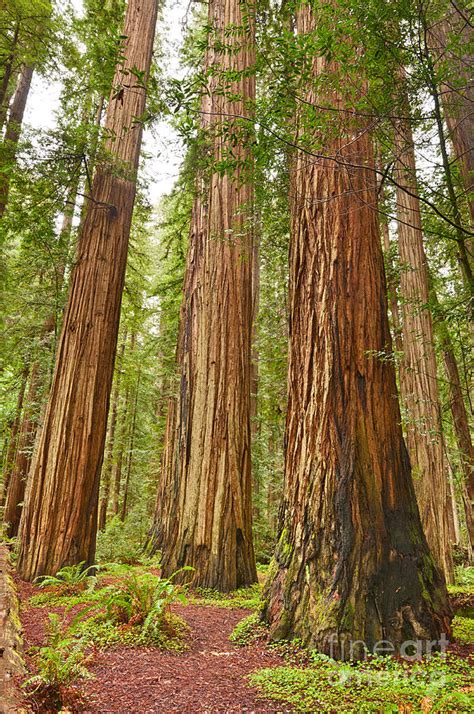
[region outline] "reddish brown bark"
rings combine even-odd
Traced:
[[[167,428],[167,436],[152,539],[153,547],[161,549],[163,572],[168,575],[182,565],[194,566],[193,584],[228,591],[257,580],[252,538],[250,433],[250,383],[252,296],[253,190],[251,180],[251,132],[249,126],[237,122],[233,116],[251,116],[255,85],[252,69],[255,57],[253,4],[234,0],[210,0],[208,22],[211,29],[206,59],[206,71],[217,70],[209,79],[209,93],[202,100],[203,134],[213,166],[207,183],[198,181],[198,194],[194,204],[181,319],[178,355],[181,383],[177,403],[171,405]],[[231,146],[238,165],[223,173],[216,170],[215,163],[228,159]],[[239,72],[238,78],[230,81],[219,76],[219,70]],[[225,33],[232,26],[235,32]]]
[[[17,438],[22,416],[24,398],[28,376],[29,369],[25,368],[21,376],[21,379],[14,419],[11,427],[7,450],[3,467],[3,477],[2,490],[0,496],[0,506],[3,507],[8,489],[17,449]]]
[[[432,319],[429,307],[429,285],[427,263],[423,241],[420,205],[417,195],[416,170],[413,140],[410,124],[404,121],[398,123],[396,130],[396,157],[398,238],[401,268],[400,291],[402,298],[403,322],[403,357],[401,385],[402,403],[407,411],[406,428],[407,444],[412,466],[412,473],[421,517],[426,536],[433,555],[448,579],[452,580],[453,570],[449,532],[449,510],[453,507],[448,489],[448,466],[445,454]]]
[[[25,110],[33,74],[33,67],[24,64],[21,70],[16,91],[11,105],[10,112],[3,145],[3,152],[2,161],[7,167],[6,173],[0,172],[0,219],[5,212],[7,206],[10,187],[10,177],[12,165],[14,163]]]
[[[104,161],[96,170],[86,217],[81,233],[78,260],[74,270],[60,338],[51,390],[36,454],[32,465],[21,528],[18,568],[23,578],[30,580],[42,574],[54,573],[64,565],[84,561],[89,564],[94,560],[97,523],[99,487],[122,295],[143,125],[136,119],[142,116],[145,108],[146,88],[130,70],[135,68],[147,78],[151,62],[157,10],[156,0],[130,0],[125,17],[123,62],[117,66],[106,119],[108,161]]]
[[[31,368],[26,402],[19,433],[18,445],[5,502],[4,521],[7,525],[7,536],[16,537],[18,532],[26,486],[26,482],[31,462],[35,439],[40,408],[38,401],[38,394],[41,383],[40,365],[36,362]]]
[[[98,525],[99,531],[105,528],[107,517],[107,512],[110,496],[115,438],[117,423],[121,375],[121,367],[125,350],[127,335],[125,332],[122,340],[118,358],[118,367],[112,399],[112,411],[110,416],[109,433],[107,439],[107,448],[108,452],[105,464],[105,470],[101,477],[103,484],[103,491],[100,501]],[[117,501],[117,509],[118,507],[118,499]]]
[[[315,160],[298,151],[292,171],[292,221],[290,245],[290,337],[283,524],[266,592],[266,617],[273,637],[298,637],[311,646],[339,658],[364,655],[360,642],[350,651],[349,643],[361,639],[370,650],[381,638],[397,645],[407,639],[438,638],[449,625],[446,587],[442,574],[437,570],[423,534],[401,428],[393,361],[378,356],[391,351],[383,262],[376,210],[377,192],[370,135],[365,126],[344,121],[325,146],[339,161]],[[332,107],[346,107],[342,88],[328,96],[307,88],[305,101],[318,104],[332,100]],[[297,33],[311,33],[316,25],[309,5],[304,4],[297,12]],[[308,59],[316,77],[331,70],[323,59]],[[313,124],[304,125],[306,139]]]

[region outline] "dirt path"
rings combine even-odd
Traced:
[[[113,712],[123,714],[130,712],[143,714],[175,712],[200,713],[281,712],[274,704],[258,701],[253,691],[245,685],[245,675],[257,668],[282,664],[282,660],[259,645],[244,648],[238,647],[229,642],[228,637],[238,621],[249,613],[245,610],[227,610],[220,608],[187,605],[174,608],[191,626],[190,649],[183,654],[170,654],[151,649],[118,648],[101,653],[90,669],[97,679],[86,684],[87,699],[92,704],[91,711],[98,714]]]
[[[89,668],[94,678],[81,684],[88,705],[81,711],[93,714],[166,714],[171,711],[189,714],[228,714],[247,713],[269,714],[290,711],[257,698],[255,691],[246,685],[245,675],[259,668],[283,664],[283,660],[258,643],[247,647],[239,647],[230,642],[228,638],[234,627],[250,611],[241,609],[236,610],[196,605],[183,605],[172,608],[190,624],[189,649],[183,653],[168,653],[152,648],[116,647],[98,652]],[[21,617],[24,630],[25,648],[41,645],[43,637],[43,626],[47,619],[47,608],[35,608],[26,607]],[[26,601],[31,592],[29,584],[21,583],[22,602]]]

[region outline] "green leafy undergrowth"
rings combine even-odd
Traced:
[[[417,663],[402,662],[393,658],[372,657],[361,663],[353,664],[337,662],[323,655],[312,654],[310,667],[285,666],[260,670],[249,675],[249,683],[258,689],[261,696],[292,706],[297,712],[344,712],[348,714],[363,712],[397,712],[401,711],[426,712],[473,712],[474,698],[471,690],[472,669],[466,661],[452,654],[435,656]]]
[[[87,678],[91,676],[86,666],[89,659],[86,649],[86,643],[84,639],[73,636],[71,628],[66,627],[58,614],[49,614],[49,622],[46,634],[46,643],[43,647],[35,648],[33,658],[36,673],[23,684],[28,698],[34,701],[37,707],[53,711],[59,711],[74,704],[78,696],[72,685],[82,678]]]
[[[228,593],[224,593],[208,588],[195,588],[190,596],[190,602],[197,605],[213,606],[227,608],[260,609],[262,604],[261,597],[262,586],[256,583],[246,588],[240,588],[234,591]]]
[[[96,570],[96,566],[91,566],[86,569],[84,561],[74,565],[64,567],[57,572],[55,576],[42,576],[36,581],[40,588],[52,588],[54,593],[61,596],[65,595],[70,596],[76,595],[87,589],[92,590],[96,582],[96,576],[90,573]]]
[[[452,621],[452,625],[453,639],[460,643],[466,644],[470,644],[474,643],[474,619],[470,617],[455,616]]]
[[[240,621],[229,636],[229,640],[241,646],[246,646],[251,644],[257,640],[266,637],[268,628],[261,620],[259,612],[254,612]]]
[[[164,579],[150,573],[132,571],[112,584],[97,591],[95,601],[90,607],[97,608],[97,612],[90,618],[79,623],[77,632],[99,646],[106,646],[118,643],[144,645],[152,645],[167,649],[181,650],[185,648],[185,642],[188,626],[181,618],[169,611],[171,604],[178,601],[185,602],[186,598],[183,586],[174,585],[172,578]]]

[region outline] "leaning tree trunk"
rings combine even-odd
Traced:
[[[178,354],[181,382],[176,408],[170,410],[167,432],[170,441],[165,447],[152,544],[163,553],[162,568],[166,576],[185,564],[194,567],[193,585],[228,591],[257,580],[252,536],[251,495],[250,418],[253,216],[252,159],[251,152],[252,126],[233,117],[251,117],[255,95],[254,65],[254,7],[252,2],[232,0],[212,0],[209,4],[209,44],[206,56],[206,69],[211,73],[209,92],[202,100],[203,132],[211,163],[208,180],[200,187],[194,204],[182,310]],[[231,160],[238,165],[220,173],[214,164]]]
[[[140,118],[144,113],[146,92],[142,77],[147,78],[151,62],[157,11],[157,0],[129,0],[125,20],[123,58],[117,66],[107,112],[106,126],[108,159],[97,168],[87,213],[80,237],[78,259],[74,270],[59,343],[52,385],[43,425],[30,475],[21,527],[18,567],[21,576],[30,580],[39,575],[53,573],[64,565],[81,562],[92,563],[95,555],[99,486],[125,273],[142,133]]]
[[[343,125],[342,113],[337,135],[324,145],[335,159],[316,159],[297,151],[292,170],[292,221],[290,247],[290,333],[286,438],[284,508],[280,536],[266,590],[266,615],[273,638],[299,637],[308,645],[338,658],[363,657],[362,641],[370,650],[378,640],[388,640],[396,645],[407,639],[439,638],[449,627],[446,584],[430,553],[422,529],[401,428],[393,361],[380,356],[391,352],[383,262],[376,210],[377,191],[370,134],[358,121]],[[335,92],[328,97],[310,89],[304,96],[309,105],[332,102],[332,106],[351,109],[350,101]],[[303,5],[297,14],[297,33],[311,33],[316,25],[309,5]],[[326,60],[310,59],[315,77],[331,70]],[[314,130],[299,108],[300,137]]]
[[[396,130],[396,156],[398,239],[401,266],[400,291],[402,298],[403,322],[403,358],[401,388],[402,402],[407,411],[406,433],[414,483],[422,522],[429,545],[438,565],[450,581],[453,573],[448,513],[448,465],[445,454],[432,318],[429,306],[429,286],[427,261],[424,249],[420,205],[417,195],[416,170],[412,132],[408,121],[399,121]]]
[[[14,68],[20,31],[20,24],[18,21],[15,25],[15,29],[12,38],[10,52],[6,58],[3,65],[3,70],[0,81],[0,129],[4,129],[3,128],[8,109],[8,98],[10,94],[9,87],[11,81],[14,76]]]
[[[6,171],[0,173],[0,219],[6,210],[10,188],[10,177],[17,150],[23,119],[33,74],[33,66],[24,65],[21,70],[16,91],[12,103],[2,149],[2,163],[6,166]]]

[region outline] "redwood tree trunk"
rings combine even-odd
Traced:
[[[11,107],[3,145],[3,155],[2,160],[7,166],[6,173],[0,172],[0,219],[3,215],[7,206],[10,187],[10,176],[12,165],[15,159],[19,138],[28,96],[30,90],[33,73],[33,66],[24,65],[21,70],[16,91],[13,100]]]
[[[29,370],[26,366],[22,373],[14,419],[11,427],[9,440],[5,460],[3,466],[3,477],[2,490],[0,496],[0,506],[4,505],[13,467],[15,460],[18,443],[18,434],[22,417],[23,404]]]
[[[19,433],[17,450],[5,502],[4,521],[7,525],[7,536],[17,537],[22,510],[22,506],[25,494],[26,482],[31,462],[37,428],[39,412],[38,395],[41,382],[41,376],[38,361],[31,368],[25,409],[23,414]]]
[[[472,72],[472,57],[468,54],[469,43],[472,39],[472,24],[467,20],[472,12],[465,2],[447,2],[446,16],[432,28],[431,33],[435,42],[434,53],[436,58],[441,58],[442,63],[447,63],[451,77],[441,85],[441,94],[443,107],[450,138],[460,170],[464,189],[468,197],[471,219],[474,224],[474,199],[472,195],[474,187],[474,83]],[[453,39],[457,44],[454,49],[452,45]],[[455,6],[460,5],[461,13]],[[470,258],[474,264],[474,254]]]
[[[403,323],[403,376],[401,383],[402,401],[407,411],[406,431],[414,484],[424,531],[434,557],[448,579],[452,580],[453,570],[449,532],[449,518],[450,496],[448,492],[448,465],[445,455],[432,318],[429,308],[429,286],[427,261],[424,249],[420,207],[417,195],[416,170],[412,132],[408,122],[400,121],[396,130],[396,157],[398,238],[401,267],[400,292],[402,297]]]
[[[143,72],[146,79],[150,68],[157,11],[157,0],[129,0],[125,19],[123,61],[117,65],[106,121],[108,161],[104,161],[97,169],[93,182],[92,193],[79,243],[79,255],[74,271],[57,352],[56,365],[49,399],[28,486],[21,528],[18,568],[22,577],[30,580],[40,575],[54,573],[64,565],[81,562],[92,563],[95,555],[99,486],[123,288],[143,126],[137,120],[145,110],[145,87],[130,70]]]
[[[232,118],[236,115],[250,117],[255,94],[255,83],[252,68],[255,56],[253,3],[234,0],[210,0],[208,25],[211,29],[205,69],[218,68],[210,80],[209,93],[202,100],[203,132],[213,164],[229,158],[231,149],[238,165],[221,174],[212,166],[208,182],[200,187],[194,204],[181,319],[178,355],[181,376],[180,391],[176,406],[170,410],[160,486],[152,542],[163,554],[162,566],[165,576],[184,565],[194,566],[193,585],[228,591],[257,580],[252,537],[250,433],[250,400],[252,311],[253,192],[252,180],[251,127]],[[219,77],[219,70],[240,73],[223,92],[217,89],[230,82]],[[233,33],[225,32],[233,26]]]
[[[106,525],[108,507],[110,495],[113,464],[113,459],[117,422],[121,372],[118,371],[116,378],[112,399],[112,410],[110,420],[108,439],[108,453],[105,466],[105,470],[102,475],[103,491],[100,501],[98,524],[99,530],[103,530]],[[118,363],[120,369],[123,358],[127,337],[126,332],[119,350]]]
[[[337,161],[314,159],[299,151],[294,160],[292,176],[292,221],[290,247],[290,297],[289,396],[286,431],[284,509],[280,537],[267,585],[265,614],[273,637],[300,637],[306,644],[339,658],[363,656],[362,645],[353,642],[361,639],[370,650],[378,640],[389,640],[396,645],[407,639],[437,638],[449,628],[446,586],[441,572],[436,568],[423,533],[410,472],[410,464],[402,436],[393,361],[378,358],[380,353],[391,352],[383,262],[376,212],[377,192],[370,134],[360,123],[342,124],[336,136],[325,145]],[[323,95],[310,89],[305,95],[306,102],[320,104],[332,99],[332,106],[352,108],[342,94]],[[316,25],[309,5],[303,5],[297,14],[297,31],[301,34],[311,33]],[[316,76],[329,71],[326,61],[308,58]],[[300,130],[307,139],[311,123]]]

